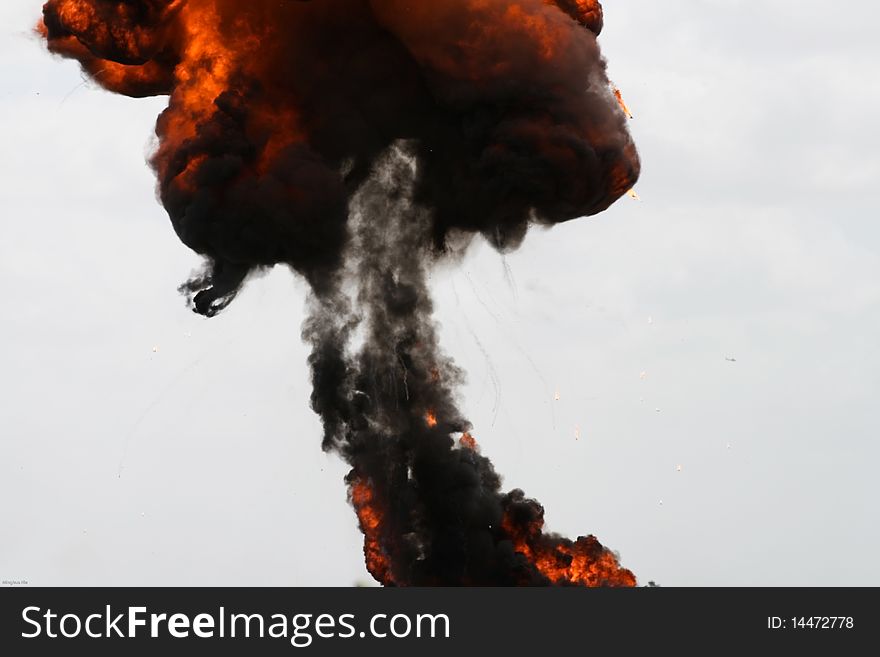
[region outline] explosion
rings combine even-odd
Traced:
[[[502,494],[500,477],[479,449],[454,398],[464,375],[439,348],[427,280],[430,267],[478,234],[502,251],[518,247],[532,224],[550,225],[603,211],[635,185],[641,165],[596,40],[604,24],[601,4],[595,0],[179,0],[48,0],[38,27],[52,53],[78,60],[91,79],[110,91],[135,97],[168,95],[168,106],[157,121],[158,146],[150,161],[157,175],[160,198],[181,241],[205,258],[205,271],[180,287],[200,314],[212,316],[230,304],[250,273],[281,263],[305,277],[312,289],[303,336],[311,345],[312,407],[323,420],[325,449],[336,451],[351,464],[349,495],[364,534],[367,568],[385,585],[635,585],[635,577],[592,536],[573,541],[544,532],[543,507],[517,490]]]

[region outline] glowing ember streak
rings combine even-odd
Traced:
[[[624,99],[620,90],[615,86],[613,90],[614,95],[625,114],[629,119],[633,119],[634,117]]]

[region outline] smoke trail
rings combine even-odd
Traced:
[[[502,251],[519,246],[530,224],[551,224],[602,211],[633,186],[639,171],[638,157],[609,83],[595,37],[602,28],[602,7],[594,0],[450,0],[414,3],[410,0],[235,1],[215,0],[49,0],[39,28],[53,52],[77,59],[99,85],[130,96],[169,94],[169,105],[157,122],[158,148],[152,159],[162,201],[181,240],[206,258],[205,272],[182,286],[197,312],[211,316],[227,306],[252,270],[283,263],[305,276],[313,291],[303,337],[311,344],[312,406],[324,421],[324,448],[337,450],[351,465],[350,494],[364,533],[368,568],[385,584],[633,584],[635,579],[592,537],[573,542],[543,533],[543,509],[518,491],[502,495],[499,476],[479,450],[453,397],[463,373],[439,349],[426,277],[430,266],[455,243],[480,234]]]

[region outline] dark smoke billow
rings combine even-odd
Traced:
[[[543,533],[543,508],[517,490],[504,495],[491,462],[481,455],[453,396],[463,374],[439,349],[426,279],[430,266],[458,244],[479,233],[501,251],[518,247],[531,224],[549,225],[603,211],[635,184],[639,160],[607,78],[596,38],[602,27],[602,8],[595,0],[259,0],[49,0],[39,29],[53,52],[77,59],[96,83],[128,96],[169,95],[169,105],[157,122],[158,147],[152,158],[162,201],[182,242],[206,258],[206,270],[183,286],[197,312],[212,316],[231,303],[250,271],[283,263],[305,276],[313,290],[303,336],[312,346],[312,406],[324,422],[324,449],[335,449],[353,466],[347,484],[365,536],[367,566],[378,581],[390,585],[457,584],[541,584],[634,585],[635,579],[593,536],[572,541]]]

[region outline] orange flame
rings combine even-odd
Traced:
[[[174,32],[180,60],[173,67],[150,58],[144,63],[123,64],[96,54],[125,48],[125,53],[133,63],[142,58],[141,51],[150,51],[150,33],[135,25],[135,14],[120,2],[118,25],[109,26],[91,4],[80,0],[52,0],[58,18],[70,31],[89,35],[89,48],[73,35],[55,37],[49,43],[51,51],[79,60],[96,82],[111,91],[134,96],[171,94],[170,106],[160,119],[162,138],[152,159],[161,180],[171,180],[180,188],[191,190],[195,187],[193,179],[208,157],[197,153],[181,164],[178,160],[182,145],[196,136],[215,114],[217,100],[230,88],[233,75],[258,71],[262,60],[256,55],[262,44],[270,39],[272,27],[266,24],[255,25],[244,17],[222,15],[216,0],[176,0],[162,10],[162,20],[178,25]],[[248,131],[252,136],[269,135],[253,165],[254,173],[264,172],[286,147],[304,140],[298,117],[290,107],[253,107],[249,117]],[[35,30],[46,39],[50,35],[45,21],[40,19]]]
[[[479,448],[476,440],[469,432],[465,432],[459,439],[459,444],[463,447],[475,451]]]
[[[374,492],[368,484],[357,478],[350,483],[350,500],[355,509],[364,538],[364,552],[367,569],[376,580],[384,585],[393,584],[389,560],[381,544],[381,535],[383,520],[383,514],[375,499]]]
[[[544,519],[540,517],[525,527],[516,525],[510,515],[505,515],[501,528],[511,537],[515,551],[524,556],[543,575],[554,585],[574,585],[590,587],[635,587],[637,577],[630,571],[620,566],[617,557],[600,543],[594,536],[580,537],[575,541],[543,533]]]
[[[603,12],[601,4],[599,0],[544,0],[544,4],[549,5],[555,5],[586,27],[598,35],[601,32],[603,23]]]
[[[618,102],[621,108],[625,114],[629,119],[634,119],[633,115],[623,97],[620,89],[615,86],[613,90],[614,95]]]
[[[432,410],[428,410],[425,415],[425,421],[428,427],[432,428],[436,427],[438,423],[436,415]]]

